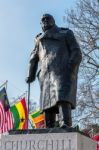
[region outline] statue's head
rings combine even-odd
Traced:
[[[41,18],[41,22],[40,22],[42,29],[44,32],[50,29],[55,25],[55,21],[52,15],[48,14],[44,14]]]

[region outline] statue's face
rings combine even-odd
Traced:
[[[50,15],[49,14],[45,14],[45,16],[44,14],[41,20],[41,25],[42,29],[44,32],[48,30],[54,26],[55,25],[55,21],[53,17]]]

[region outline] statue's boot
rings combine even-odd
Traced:
[[[59,126],[62,128],[70,128],[72,125],[71,112],[71,104],[69,103],[63,102],[58,104],[59,112]]]
[[[48,128],[54,128],[55,126],[55,122],[56,114],[53,112],[49,110],[46,110],[44,113],[44,118],[45,116],[44,120],[45,118],[45,127]]]

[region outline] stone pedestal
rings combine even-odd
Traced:
[[[50,133],[32,134],[25,134],[7,135],[1,135],[0,142],[0,150],[96,150],[96,145],[94,141],[93,141],[89,138],[76,132],[72,132],[68,133]]]

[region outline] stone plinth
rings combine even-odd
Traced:
[[[72,132],[68,133],[51,133],[33,134],[25,134],[7,135],[1,135],[0,144],[0,150],[96,150],[96,144],[89,138],[76,132]]]

